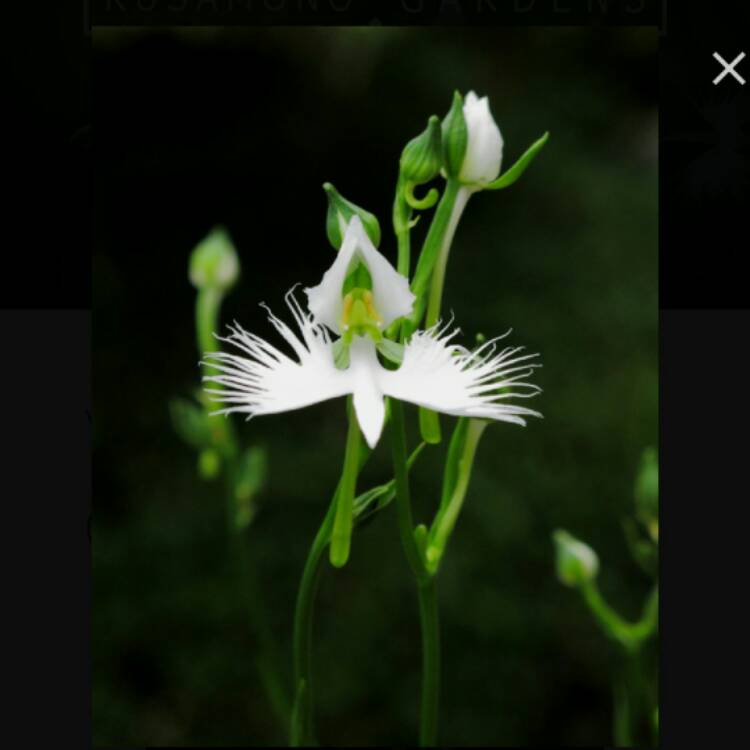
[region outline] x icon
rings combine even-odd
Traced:
[[[731,74],[741,85],[745,85],[745,79],[738,73],[734,69],[739,62],[746,56],[744,52],[741,52],[731,63],[727,63],[717,52],[713,52],[713,56],[724,68],[722,72],[713,79],[713,84],[717,85],[727,74]]]

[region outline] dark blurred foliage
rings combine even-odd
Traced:
[[[333,257],[324,233],[324,180],[380,217],[385,239],[380,248],[395,262],[395,246],[388,231],[398,157],[405,142],[423,128],[430,114],[446,112],[454,88],[487,94],[505,139],[506,165],[548,128],[552,138],[521,181],[508,190],[472,197],[457,234],[449,265],[445,301],[470,342],[477,331],[493,336],[514,327],[509,341],[543,353],[541,420],[522,428],[498,423],[482,439],[467,500],[439,579],[443,641],[442,743],[460,745],[586,745],[611,743],[611,673],[616,657],[576,594],[554,579],[551,531],[560,525],[591,544],[600,555],[602,593],[627,616],[636,617],[650,582],[629,557],[620,522],[633,511],[633,483],[642,448],[657,441],[657,213],[655,29],[403,29],[373,27],[352,29],[95,30],[95,155],[95,508],[93,524],[93,707],[95,744],[286,744],[253,670],[254,643],[228,557],[221,486],[197,480],[194,453],[172,433],[167,400],[195,389],[199,375],[187,265],[189,250],[218,222],[228,227],[240,254],[244,276],[225,304],[225,318],[276,340],[259,302],[284,315],[283,294],[295,283],[316,284]],[[341,572],[326,568],[320,591],[316,632],[319,736],[331,744],[410,744],[416,740],[420,647],[415,593],[390,507],[354,536],[352,560]],[[298,412],[237,423],[244,441],[268,447],[270,475],[248,536],[281,652],[285,680],[290,683],[292,615],[302,564],[340,472],[346,427],[344,401],[340,399]],[[447,440],[422,455],[412,479],[417,521],[432,518]],[[391,477],[387,432],[363,474],[361,489]],[[415,410],[410,409],[410,443],[417,441]]]

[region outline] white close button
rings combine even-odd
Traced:
[[[735,69],[736,65],[746,56],[744,52],[741,52],[731,63],[727,63],[718,52],[714,52],[713,57],[724,67],[723,71],[715,77],[712,84],[717,85],[727,74],[731,74],[739,83],[743,85],[745,84],[745,80]]]

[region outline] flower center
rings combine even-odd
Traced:
[[[376,343],[382,339],[382,317],[375,307],[371,290],[359,287],[355,287],[346,293],[343,299],[343,307],[341,321],[342,336],[346,343],[350,343],[354,335],[369,335]]]

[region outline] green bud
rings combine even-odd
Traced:
[[[220,471],[221,461],[219,454],[214,449],[205,449],[199,453],[198,468],[199,474],[203,479],[210,480],[216,477]]]
[[[468,132],[463,110],[463,101],[459,92],[455,90],[452,106],[442,122],[442,138],[443,166],[448,177],[456,178],[459,174],[467,148],[468,138]]]
[[[434,115],[429,118],[427,128],[419,135],[408,142],[403,151],[400,160],[400,174],[407,182],[418,185],[428,182],[438,175],[442,164],[441,128],[439,118]]]
[[[558,529],[552,535],[556,550],[556,570],[559,580],[566,585],[575,587],[586,581],[594,580],[598,571],[598,559],[594,550],[584,543],[580,541],[564,530]]]
[[[328,197],[328,209],[326,219],[326,233],[331,244],[337,251],[341,246],[348,222],[354,214],[358,215],[370,239],[376,247],[380,244],[381,232],[378,220],[374,215],[342,197],[331,183],[327,182],[322,185]]]
[[[231,239],[225,229],[218,227],[210,232],[194,249],[191,254],[189,264],[189,277],[192,284],[199,289],[211,287],[226,290],[232,287],[239,277],[240,271],[239,260]]]
[[[658,516],[659,470],[657,452],[652,448],[646,448],[643,453],[634,492],[636,515],[648,530],[654,540],[658,540]]]

